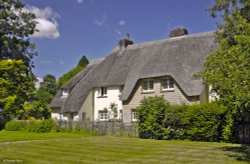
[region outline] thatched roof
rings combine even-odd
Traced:
[[[204,33],[179,37],[152,42],[130,45],[123,51],[116,49],[102,61],[90,67],[77,75],[76,80],[72,80],[72,88],[69,96],[65,101],[62,107],[63,112],[77,112],[80,108],[92,88],[100,86],[123,85],[124,89],[121,96],[121,100],[125,101],[129,98],[135,86],[139,79],[152,77],[167,76],[167,75],[172,76],[187,96],[195,96],[200,95],[204,88],[202,81],[193,78],[193,75],[202,70],[203,63],[210,52],[216,49],[217,45],[216,44],[214,32],[207,32],[209,33]],[[55,97],[53,101],[57,101],[59,97]]]
[[[67,98],[66,97],[62,97],[62,89],[64,88],[68,89],[70,93],[71,93],[73,89],[82,78],[84,78],[93,67],[98,64],[102,61],[104,60],[104,58],[100,58],[100,59],[93,60],[88,64],[86,68],[85,68],[77,74],[69,81],[64,85],[61,87],[63,88],[58,91],[53,99],[50,104],[50,107],[55,108],[61,108],[64,104]]]

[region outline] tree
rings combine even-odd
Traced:
[[[25,102],[23,106],[23,110],[21,110],[19,111],[19,115],[22,116],[23,119],[28,119],[31,117],[33,117],[37,119],[46,119],[50,118],[51,114],[51,110],[49,106],[49,104],[54,96],[56,92],[56,79],[54,75],[48,74],[49,75],[45,75],[43,79],[43,82],[41,82],[40,87],[35,93],[33,99],[34,100],[29,102],[27,101]]]
[[[45,75],[42,82],[41,81],[39,90],[42,90],[47,92],[53,95],[57,94],[56,93],[56,77],[54,75],[48,74],[49,75]]]
[[[212,90],[218,94],[220,99],[223,103],[225,105],[229,107],[227,118],[227,127],[225,128],[224,135],[225,139],[230,140],[237,124],[244,123],[247,119],[244,117],[249,116],[250,108],[250,37],[250,0],[216,0],[215,5],[209,9],[211,16],[215,17],[219,12],[224,22],[218,26],[220,30],[216,33],[218,40],[218,49],[208,56],[204,66],[205,66],[201,76],[208,85],[212,86]]]
[[[19,0],[0,0],[0,56],[0,60],[13,59],[18,60],[22,60],[27,67],[30,68],[33,66],[31,59],[37,54],[34,51],[34,44],[31,43],[28,37],[34,33],[36,24],[35,19],[35,15],[24,10],[24,4]]]
[[[10,117],[19,117],[18,112],[18,110],[22,109],[22,105],[26,100],[31,98],[33,93],[34,93],[34,89],[33,76],[30,76],[27,72],[27,67],[22,60],[12,60],[8,59],[10,60],[0,60],[0,108],[4,108],[3,113],[6,117],[12,118]]]
[[[28,37],[34,33],[36,24],[35,20],[35,15],[24,10],[24,4],[19,0],[0,0],[0,80],[0,93],[0,105],[3,109],[3,114],[8,118],[15,117],[19,118],[19,110],[23,108],[22,104],[29,99],[33,93],[34,89],[34,77],[31,70],[33,66],[32,59],[36,53],[34,50],[34,44],[31,43]]]
[[[78,63],[78,65],[74,68],[72,69],[68,72],[59,78],[58,82],[57,83],[57,88],[59,88],[65,84],[73,77],[78,73],[81,71],[87,66],[89,62],[87,58],[85,57],[87,56],[82,56]]]
[[[86,56],[82,56],[80,60],[79,61],[77,66],[82,67],[86,67],[89,63],[89,62]]]

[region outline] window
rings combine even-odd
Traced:
[[[154,89],[154,81],[152,80],[146,80],[144,81],[143,82],[142,87],[142,91],[145,92],[152,92]]]
[[[119,118],[121,121],[123,118],[123,111],[121,110],[118,112],[120,113]]]
[[[70,113],[69,117],[72,121],[74,118],[74,113]]]
[[[63,89],[62,90],[62,98],[68,97],[69,93],[69,90],[65,88]]]
[[[167,78],[169,79],[163,79],[161,84],[162,86],[162,91],[173,91],[174,89],[174,80],[171,78]]]
[[[108,120],[108,112],[106,111],[99,111],[99,119],[100,121],[104,121]]]
[[[83,112],[82,115],[82,121],[86,121],[86,112]]]
[[[99,97],[103,97],[107,96],[107,87],[100,87],[98,91],[98,95]]]
[[[132,122],[137,121],[137,113],[135,109],[132,109],[131,112],[131,120]]]

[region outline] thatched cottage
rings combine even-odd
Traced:
[[[119,47],[115,48],[111,54],[102,59],[98,59],[91,62],[83,71],[79,73],[62,88],[58,92],[50,104],[53,110],[52,117],[56,119],[72,121],[106,121],[112,119],[119,119],[125,122],[135,121],[135,109],[139,104],[143,97],[158,95],[163,97],[172,104],[188,104],[205,102],[209,101],[208,87],[200,80],[194,78],[195,74],[202,70],[203,63],[210,52],[216,49],[216,44],[214,32],[201,33],[199,34],[187,35],[187,30],[180,28],[171,32],[168,39],[151,42],[136,44],[129,40],[129,36],[119,42]]]

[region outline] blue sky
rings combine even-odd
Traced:
[[[187,28],[190,34],[210,31],[218,29],[215,23],[219,21],[211,18],[205,9],[213,5],[213,0],[122,0],[22,0],[27,6],[27,10],[34,12],[37,16],[37,27],[40,31],[30,38],[36,45],[38,56],[34,58],[35,66],[34,72],[37,76],[42,77],[47,74],[52,74],[58,77],[65,73],[75,66],[82,55],[86,55],[89,60],[106,56],[117,46],[119,40],[123,38],[129,32],[132,40],[136,43],[158,40],[168,38],[169,31],[179,26]]]

